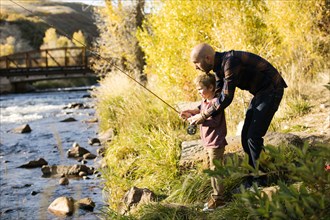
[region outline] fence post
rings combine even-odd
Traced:
[[[87,63],[86,48],[84,47],[82,47],[82,65],[85,67],[87,67]]]
[[[29,68],[30,66],[29,57],[29,53],[27,53],[29,52],[25,53],[25,62],[26,68]]]
[[[7,55],[6,57],[6,68],[8,69],[10,66],[9,59]]]
[[[68,65],[68,61],[67,52],[67,48],[66,46],[64,50],[65,56],[64,55],[65,63],[65,67],[69,66]]]
[[[45,50],[46,54],[45,60],[46,62],[46,68],[48,68],[48,50],[47,49]]]

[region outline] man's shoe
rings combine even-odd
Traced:
[[[247,181],[246,181],[243,186],[245,188],[243,189],[248,189],[252,187],[253,184],[251,182]]]

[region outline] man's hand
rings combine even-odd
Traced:
[[[192,125],[197,124],[195,125],[203,123],[205,120],[205,116],[204,118],[202,114],[197,114],[189,118],[188,119],[189,123]]]

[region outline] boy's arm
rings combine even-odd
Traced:
[[[190,118],[192,116],[200,113],[200,109],[187,109],[189,110],[185,110],[181,112],[180,113],[180,117],[184,119]]]

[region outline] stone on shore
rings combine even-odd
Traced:
[[[118,209],[118,213],[122,214],[126,214],[128,212],[132,209],[136,207],[140,204],[147,204],[156,201],[156,197],[154,193],[150,190],[146,188],[139,188],[134,186],[128,191],[127,191],[122,199],[122,203],[120,205]]]
[[[114,130],[110,128],[111,129],[107,129],[109,130],[102,132],[103,133],[99,134],[98,139],[100,140],[101,144],[108,142],[110,142],[113,138],[115,134]]]
[[[72,197],[60,197],[56,199],[49,205],[48,210],[52,213],[57,216],[69,216],[73,214],[74,210],[74,201]]]
[[[179,163],[181,167],[190,167],[197,163],[202,161],[204,156],[203,148],[202,143],[200,139],[196,140],[182,142],[181,149],[182,147],[180,161]],[[293,134],[287,133],[282,133],[270,132],[265,135],[264,140],[264,145],[269,145],[281,147],[282,146],[288,146],[292,145],[298,147],[303,147],[303,140],[298,136]],[[233,137],[226,137],[228,144],[225,149],[225,153],[226,155],[230,154],[234,154],[245,155],[241,143],[241,136],[235,136]]]
[[[105,155],[106,148],[105,147],[101,147],[99,148],[98,148],[96,152],[98,153],[96,154],[102,157],[106,156]]]

